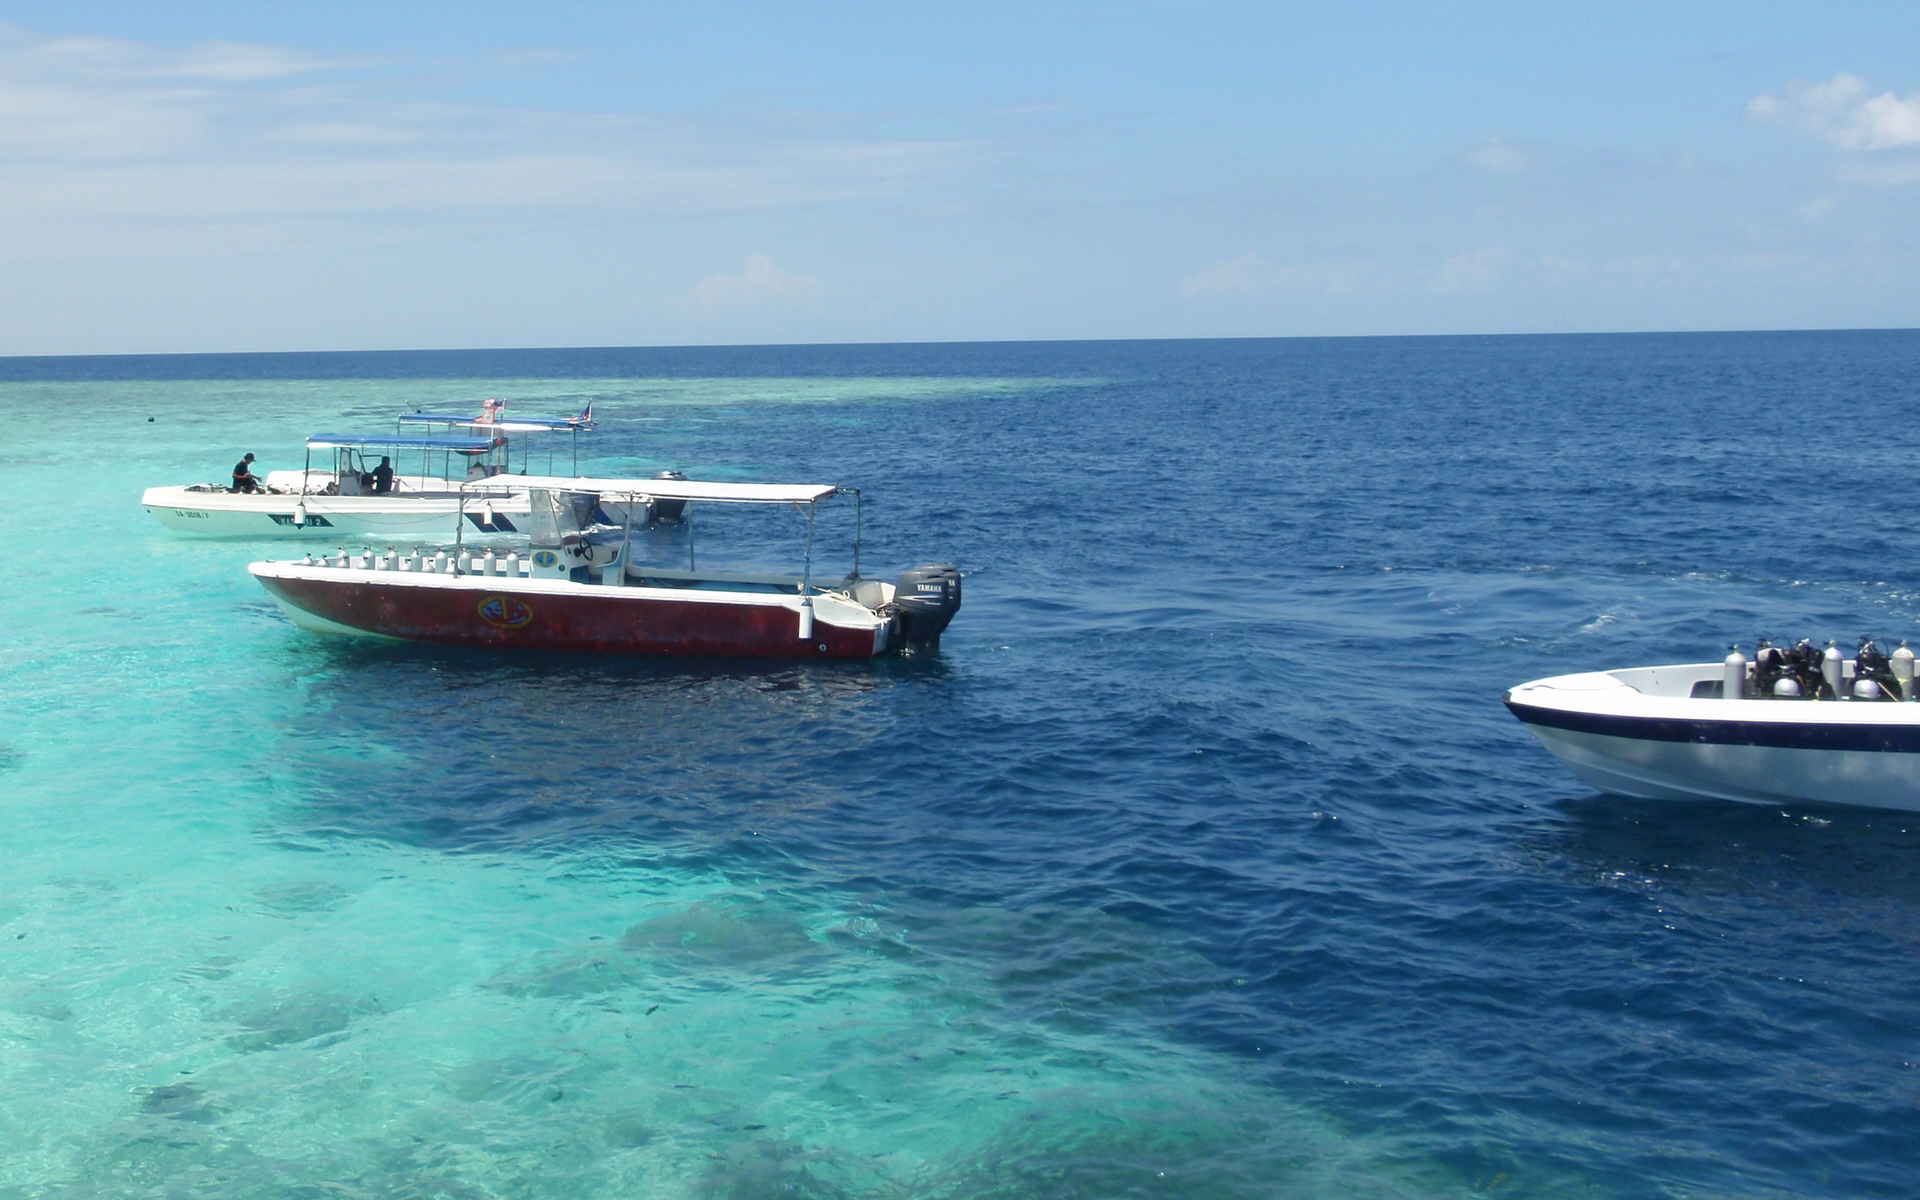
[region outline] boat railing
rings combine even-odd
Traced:
[[[370,549],[357,552],[345,550],[330,555],[306,556],[297,565],[329,568],[488,577],[525,578],[531,574],[531,557],[511,551],[504,554],[414,550],[404,554],[396,550],[377,551]],[[650,567],[628,572],[625,586],[647,586],[652,580],[669,587],[714,584],[770,588],[799,595],[808,587],[807,581],[796,575],[682,571]],[[811,580],[810,591],[817,593],[846,593],[860,581],[848,578]]]

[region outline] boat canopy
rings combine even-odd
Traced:
[[[842,490],[835,484],[768,484],[686,480],[511,475],[502,475],[463,483],[463,489],[472,492],[510,488],[514,490],[532,489],[650,497],[654,499],[746,503],[782,503],[809,504],[830,498]]]
[[[444,435],[432,436],[348,435],[324,433],[309,437],[306,444],[309,450],[338,448],[359,449],[448,451],[467,454],[480,454],[500,445],[504,439],[494,437],[484,438]]]
[[[512,420],[490,421],[466,415],[426,414],[412,413],[400,415],[400,424],[445,425],[506,433],[582,431],[590,427],[590,422],[581,417],[565,418],[517,418]]]

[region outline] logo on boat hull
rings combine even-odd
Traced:
[[[487,624],[504,629],[519,629],[530,623],[534,616],[532,609],[524,603],[511,597],[493,596],[485,599],[478,606],[478,615]]]
[[[535,566],[545,569],[553,568],[558,562],[558,556],[550,550],[540,550],[533,555],[533,562]]]

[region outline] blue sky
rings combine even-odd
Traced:
[[[29,3],[0,8],[0,354],[421,347],[1920,326],[1920,5],[1735,4],[706,4]]]

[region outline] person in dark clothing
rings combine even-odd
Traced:
[[[373,479],[373,493],[382,495],[392,493],[394,484],[394,474],[389,457],[383,456],[379,465],[372,473]]]
[[[251,467],[255,457],[252,453],[248,453],[233,467],[231,493],[251,493],[263,490],[261,481],[252,474]]]

